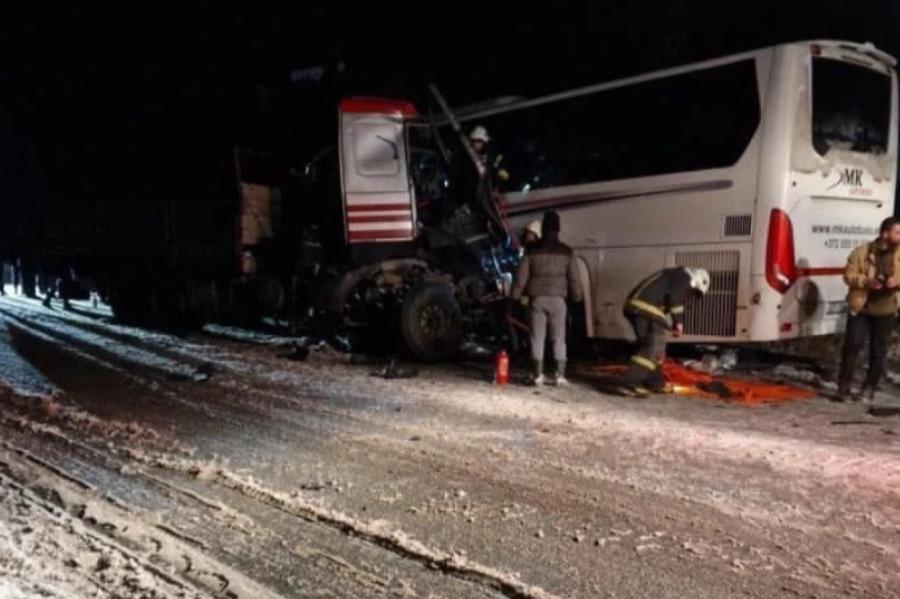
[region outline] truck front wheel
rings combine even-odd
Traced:
[[[402,304],[400,317],[403,340],[413,356],[425,362],[437,362],[449,359],[458,352],[462,339],[462,312],[449,287],[434,283],[424,283],[411,290],[406,296]]]

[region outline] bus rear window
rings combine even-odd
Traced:
[[[817,152],[823,156],[833,149],[863,153],[882,154],[887,150],[890,117],[891,81],[889,77],[870,68],[827,58],[813,58],[813,144]]]

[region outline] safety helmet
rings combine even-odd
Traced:
[[[480,141],[484,143],[490,143],[490,137],[485,127],[478,125],[472,129],[469,135],[469,139],[472,141]]]
[[[710,276],[708,270],[701,268],[687,268],[683,268],[690,278],[690,285],[692,289],[696,290],[705,295],[709,291],[710,285]]]
[[[530,232],[539,240],[542,236],[542,224],[540,220],[533,220],[529,222],[525,228],[525,232]]]

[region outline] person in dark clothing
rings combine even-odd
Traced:
[[[43,295],[43,299],[42,304],[46,307],[52,307],[52,299],[57,298],[63,300],[63,307],[66,311],[71,309],[70,301],[73,289],[75,285],[75,278],[72,269],[64,267],[56,271],[41,270],[37,278],[39,282],[40,291]]]
[[[878,239],[857,248],[850,254],[843,278],[848,286],[848,317],[839,376],[837,400],[844,401],[848,399],[873,401],[878,384],[884,373],[888,342],[891,331],[895,328],[900,290],[900,219],[888,218],[882,222]],[[860,395],[852,394],[852,383],[859,355],[863,349],[867,335],[869,339],[869,368]]]
[[[11,264],[13,293],[17,294],[21,293],[22,279],[22,275],[21,262],[18,256],[14,255]]]
[[[479,125],[473,128],[468,136],[473,149],[489,174],[492,189],[497,189],[511,177],[503,165],[503,155],[492,151],[490,143],[491,139],[485,127]]]
[[[529,327],[522,324],[529,321],[528,308],[515,301],[509,301],[506,317],[508,325],[508,331],[509,341],[513,351],[517,353],[522,346],[518,329],[520,327],[527,331]],[[540,243],[542,230],[542,222],[536,219],[527,224],[521,235],[518,255],[520,260]]]
[[[625,315],[633,327],[637,341],[638,351],[631,357],[624,379],[623,393],[645,396],[652,392],[663,391],[664,383],[661,368],[667,342],[667,331],[672,331],[673,336],[680,336],[683,332],[683,317],[687,295],[691,292],[706,294],[710,285],[709,273],[704,269],[676,267],[662,270],[645,279],[630,293],[624,308]]]
[[[544,349],[548,326],[557,368],[553,381],[557,385],[567,384],[566,373],[567,352],[566,340],[567,298],[577,302],[581,301],[582,293],[577,270],[577,264],[571,248],[559,240],[560,228],[560,218],[557,212],[549,211],[543,217],[541,241],[529,249],[519,263],[511,295],[515,301],[526,296],[530,301],[531,348],[534,367],[534,385],[544,384]]]

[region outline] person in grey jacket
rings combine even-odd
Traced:
[[[560,216],[554,211],[547,211],[543,217],[541,241],[528,251],[519,263],[512,291],[513,300],[528,298],[530,305],[531,348],[534,365],[534,385],[544,384],[544,349],[548,326],[557,368],[553,381],[557,385],[566,384],[566,363],[567,359],[566,336],[567,298],[579,303],[582,296],[575,259],[571,248],[560,241]]]

